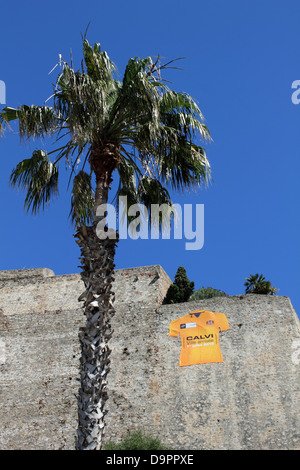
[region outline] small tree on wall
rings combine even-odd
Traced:
[[[192,282],[188,279],[186,271],[184,267],[180,266],[177,271],[174,282],[170,285],[163,303],[168,304],[187,302],[194,290],[194,282]]]

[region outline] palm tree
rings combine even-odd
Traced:
[[[246,294],[250,293],[259,294],[263,294],[267,295],[269,294],[273,295],[279,290],[272,286],[270,281],[266,281],[265,277],[261,274],[260,276],[258,273],[254,275],[250,275],[247,279],[246,277],[244,285],[246,287],[245,292]]]
[[[194,99],[189,94],[172,91],[161,77],[162,70],[172,67],[174,61],[164,64],[149,57],[142,59],[137,57],[129,59],[122,81],[117,80],[115,65],[98,43],[93,46],[83,36],[83,60],[79,69],[74,69],[72,57],[70,64],[61,58],[61,69],[51,97],[53,105],[33,106],[23,105],[17,108],[5,107],[0,114],[0,130],[4,131],[12,121],[17,120],[20,137],[24,139],[50,137],[55,148],[50,153],[43,149],[35,150],[31,157],[20,162],[12,171],[11,184],[26,190],[25,209],[34,213],[43,208],[58,191],[59,164],[63,159],[68,162],[72,187],[70,215],[76,228],[75,238],[81,250],[82,277],[86,291],[78,298],[83,304],[86,322],[79,335],[82,350],[80,377],[81,383],[78,399],[78,424],[76,449],[101,449],[104,429],[105,402],[107,398],[106,381],[110,360],[109,340],[112,334],[111,319],[114,314],[114,293],[112,292],[115,250],[118,236],[111,238],[98,237],[96,231],[97,224],[104,219],[96,212],[99,206],[107,203],[113,177],[118,178],[117,200],[120,195],[127,196],[129,205],[133,203],[143,203],[148,209],[151,203],[172,205],[168,187],[174,190],[197,187],[207,183],[210,177],[210,169],[205,150],[196,139],[210,141],[210,133],[204,123],[202,114]]]

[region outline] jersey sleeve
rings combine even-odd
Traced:
[[[174,320],[170,323],[169,328],[169,336],[172,337],[177,337],[179,333],[178,322],[178,320]]]
[[[221,330],[221,331],[225,331],[230,329],[230,328],[226,315],[222,313],[218,313],[218,325]]]

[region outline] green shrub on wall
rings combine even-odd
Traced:
[[[154,437],[148,434],[144,434],[140,431],[137,431],[127,434],[120,443],[116,443],[111,441],[105,444],[103,450],[172,450],[164,446],[157,437]]]
[[[217,289],[216,289],[209,287],[201,287],[203,288],[197,290],[193,293],[189,299],[189,301],[201,300],[210,298],[215,297],[226,296],[226,293]]]

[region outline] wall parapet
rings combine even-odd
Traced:
[[[55,275],[53,271],[45,268],[40,269],[5,271],[0,271],[1,303],[0,309],[4,315],[25,314],[31,312],[39,312],[62,311],[66,309],[80,309],[82,304],[78,302],[78,297],[85,290],[80,274]],[[114,275],[115,279],[114,286],[116,304],[121,304],[141,302],[149,303],[153,305],[160,305],[171,282],[169,277],[160,265],[145,267],[138,267],[115,270]]]

